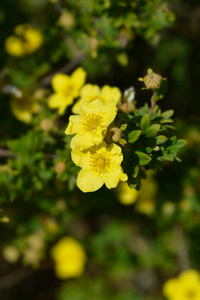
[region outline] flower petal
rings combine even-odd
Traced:
[[[82,118],[79,116],[72,116],[74,115],[70,116],[69,121],[69,123],[66,130],[65,129],[65,134],[74,134],[78,132],[80,133]]]
[[[68,106],[72,104],[73,100],[73,98],[71,97],[66,97],[61,94],[57,93],[55,93],[51,95],[48,102],[48,106],[53,109],[57,108],[60,115],[62,115],[67,107]]]
[[[72,73],[70,81],[71,81],[71,84],[75,85],[77,90],[79,90],[81,88],[85,81],[86,77],[86,73],[81,67],[79,68],[78,68]]]
[[[100,89],[98,85],[87,84],[84,86],[83,87],[80,92],[80,96],[83,98],[87,98],[89,99],[84,101],[88,101],[90,102],[91,97],[94,98],[98,98],[98,97],[100,93]]]
[[[116,102],[118,102],[119,101],[121,97],[121,93],[119,89],[116,87],[111,87],[107,85],[104,85],[102,89],[100,95],[101,97],[106,99],[108,101],[112,99]]]
[[[77,179],[77,185],[81,191],[86,192],[93,192],[97,190],[103,186],[104,182],[101,176],[94,172],[88,170],[82,169],[79,173]]]
[[[55,75],[52,80],[52,84],[54,91],[60,93],[64,93],[66,91],[66,87],[69,85],[70,81],[70,77],[68,75],[64,74],[59,74],[59,73]]]
[[[90,158],[91,154],[90,151],[81,151],[77,148],[76,148],[72,150],[71,154],[72,160],[76,165],[81,167],[82,168],[89,170],[90,168]]]
[[[103,175],[103,179],[104,179],[106,187],[110,189],[116,187],[120,181],[126,181],[128,180],[128,176],[124,173],[123,174],[123,170],[121,166],[118,166],[112,165],[110,168],[109,172],[108,172]]]

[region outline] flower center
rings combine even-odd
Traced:
[[[90,157],[90,165],[92,168],[92,170],[96,171],[98,173],[104,173],[108,172],[108,171],[110,164],[110,159],[108,158],[103,154],[98,153]]]
[[[195,299],[196,293],[194,290],[189,290],[186,292],[187,298],[189,300]]]
[[[100,126],[102,119],[102,117],[97,115],[91,114],[93,115],[86,115],[84,118],[84,122],[82,124],[85,130],[95,133],[97,129],[98,126]]]
[[[73,95],[73,94],[75,90],[75,88],[73,84],[68,84],[65,89],[64,91],[64,95],[67,97]]]

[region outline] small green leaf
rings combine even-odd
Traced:
[[[141,122],[141,127],[143,134],[146,130],[150,125],[151,124],[149,115],[147,114],[146,114],[142,117]]]
[[[156,137],[156,144],[159,145],[165,143],[167,141],[167,137],[163,135],[160,135]]]
[[[133,143],[138,140],[138,139],[141,134],[141,130],[134,130],[128,134],[128,141],[129,143]]]
[[[172,110],[168,110],[164,112],[160,115],[165,119],[167,119],[171,117],[174,113],[174,111]]]
[[[151,161],[151,157],[150,157],[146,154],[142,152],[137,151],[134,153],[138,156],[139,160],[139,165],[142,166],[146,165],[147,164]]]
[[[158,124],[153,124],[155,125],[151,125],[150,128],[149,126],[145,132],[146,137],[152,137],[156,136],[159,131],[161,126]]]
[[[167,123],[171,123],[175,122],[171,119],[163,119],[160,121],[162,124]]]
[[[175,160],[179,161],[177,162],[182,162],[182,161],[179,157],[175,157]]]
[[[133,171],[133,175],[132,173],[133,178],[136,178],[138,174],[140,169],[139,170],[139,165],[135,166],[135,167]]]
[[[182,139],[178,139],[177,143],[175,144],[178,145],[179,148],[181,148],[185,146],[187,142],[186,140]]]
[[[127,143],[125,139],[120,139],[119,142],[121,145],[125,145]]]
[[[127,127],[127,124],[122,124],[120,128],[120,130],[124,131]]]
[[[174,155],[171,153],[165,152],[164,150],[163,155],[163,157],[162,158],[169,161],[174,161]]]

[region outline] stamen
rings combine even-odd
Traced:
[[[108,171],[110,164],[110,159],[105,156],[105,155],[100,153],[97,153],[91,157],[90,155],[90,161],[89,165],[92,166],[92,170],[95,170],[95,172],[100,173],[104,173],[108,172]]]

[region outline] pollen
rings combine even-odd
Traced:
[[[90,159],[90,165],[94,171],[96,171],[98,173],[104,173],[108,172],[108,171],[110,164],[110,159],[103,154],[97,153],[90,157],[91,161]]]
[[[95,133],[98,127],[101,126],[102,118],[101,116],[92,114],[93,115],[89,115],[85,116],[84,121],[82,124],[85,130],[88,131]]]

